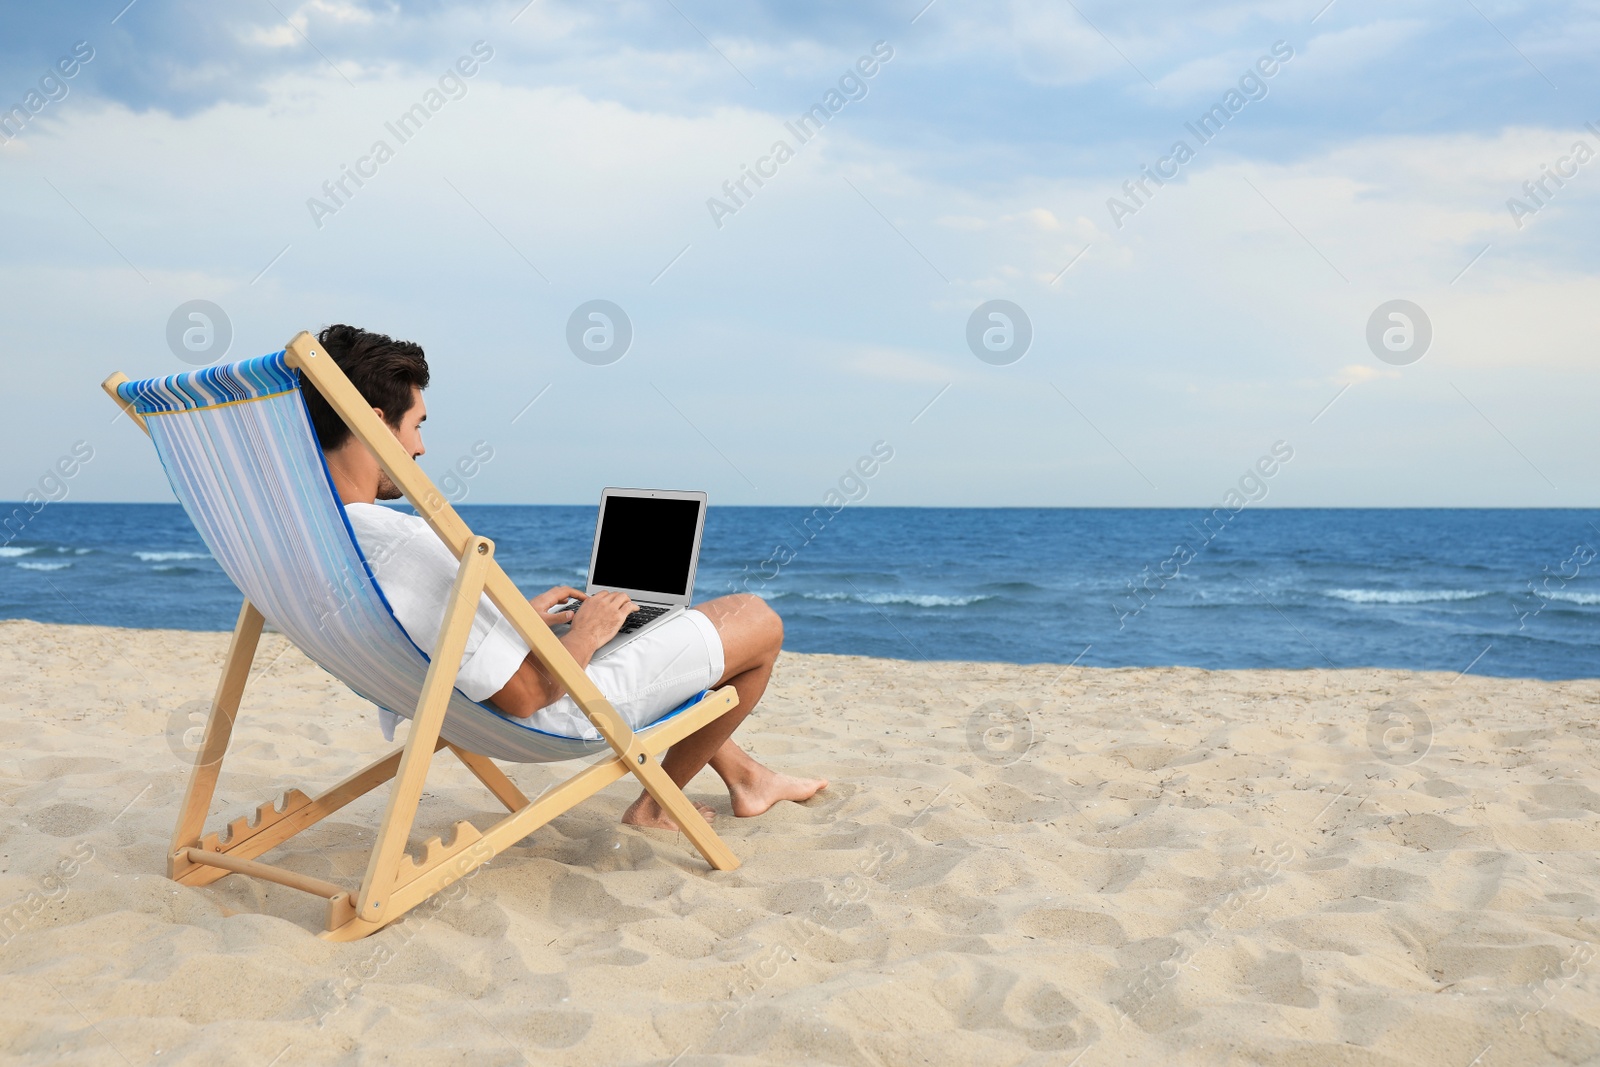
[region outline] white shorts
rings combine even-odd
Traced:
[[[707,616],[691,608],[589,665],[585,671],[632,729],[641,728],[721,679],[725,663],[723,647],[717,630]],[[598,740],[600,735],[570,696],[566,696],[535,713],[525,724],[539,730],[563,736]]]

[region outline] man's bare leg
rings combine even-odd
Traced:
[[[730,739],[735,730],[753,710],[764,693],[782,643],[782,621],[758,596],[738,594],[710,601],[697,607],[716,627],[723,643],[725,668],[717,687],[731,683],[739,694],[739,706],[672,746],[662,763],[663,769],[682,788],[709,763],[729,788],[734,814],[742,817],[759,816],[781,800],[804,801],[828,785],[826,780],[797,778],[772,771],[748,755]],[[677,826],[646,792],[623,815],[623,823],[677,830]]]

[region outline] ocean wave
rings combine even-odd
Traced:
[[[979,594],[973,595],[950,595],[895,593],[874,593],[862,594],[833,592],[807,593],[798,594],[805,599],[828,601],[850,601],[874,605],[884,605],[899,604],[922,607],[958,607],[997,598],[992,595]]]
[[[1333,589],[1325,591],[1325,596],[1360,604],[1375,603],[1397,605],[1408,605],[1435,602],[1464,601],[1493,595],[1487,591],[1437,590],[1381,590],[1359,589]]]
[[[0,558],[14,558],[30,554],[36,551],[35,547],[0,546]]]
[[[1553,592],[1534,594],[1546,600],[1551,600],[1587,606],[1600,604],[1600,592],[1590,593],[1557,591]]]
[[[138,551],[132,554],[143,562],[167,562],[177,560],[190,560],[211,559],[210,553],[198,553],[178,551]]]
[[[68,568],[73,565],[69,562],[25,562],[16,563],[18,568],[39,571],[54,571]]]

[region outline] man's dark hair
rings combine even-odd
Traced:
[[[343,324],[334,324],[323,329],[318,337],[319,343],[370,405],[381,410],[388,425],[397,430],[403,417],[413,404],[413,388],[427,389],[430,375],[423,349],[417,344]],[[333,451],[343,446],[352,436],[348,427],[309,380],[304,380],[303,390],[313,426],[323,451]]]

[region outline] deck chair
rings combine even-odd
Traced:
[[[739,862],[657,761],[662,751],[737,706],[732,686],[702,695],[644,729],[633,731],[574,660],[494,558],[494,544],[470,530],[314,338],[302,331],[280,353],[140,382],[115,373],[102,386],[151,438],[178,499],[216,560],[245,595],[167,855],[169,878],[199,887],[236,872],[315,894],[327,901],[325,940],[351,941],[375,932],[616,780],[632,774],[673,819],[712,868],[730,871]],[[413,721],[404,745],[313,798],[294,788],[212,835],[202,832],[265,620],[361,698]],[[300,388],[310,380],[460,562],[432,660],[412,642],[391,612],[346,519],[322,456]],[[485,594],[505,615],[550,675],[562,682],[600,736],[589,740],[547,734],[465,697],[454,685],[475,611]],[[392,778],[387,806],[358,891],[259,861],[258,857]],[[418,861],[406,852],[430,763],[439,749],[449,749],[510,813],[485,831],[460,820],[450,841],[428,840]],[[607,753],[531,801],[493,761],[555,762]]]

